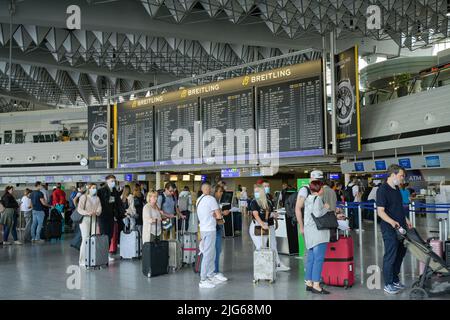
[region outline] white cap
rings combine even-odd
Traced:
[[[316,180],[323,179],[323,172],[319,170],[315,170],[311,172],[310,175],[311,180]]]

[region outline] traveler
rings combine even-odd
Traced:
[[[50,206],[46,200],[43,191],[42,193],[43,186],[42,188],[41,182],[37,181],[35,185],[36,190],[32,192],[30,196],[32,203],[32,220],[31,233],[32,243],[42,243],[46,241],[40,239],[41,231],[43,227],[43,224],[45,216],[45,210],[49,210]]]
[[[13,194],[14,192],[14,187],[10,186],[6,186],[4,194],[1,199],[5,210],[1,215],[0,222],[3,226],[3,245],[8,245],[12,244],[8,241],[9,234],[11,233],[14,241],[14,244],[19,245],[23,243],[18,241],[17,232],[17,210],[19,206]]]
[[[169,227],[170,225],[174,226],[176,216],[178,212],[178,208],[176,199],[174,195],[176,187],[173,183],[168,182],[165,186],[164,191],[159,194],[157,203],[159,208],[163,211],[162,217],[164,221],[165,219],[167,224]],[[167,227],[165,234],[166,239],[170,238],[170,229],[172,228]]]
[[[304,228],[303,221],[303,213],[304,203],[306,199],[311,193],[309,186],[303,186],[298,192],[295,210],[297,220],[299,225],[299,229],[302,234],[304,233],[303,228]],[[323,187],[323,191],[321,197],[324,203],[328,205],[328,207],[332,208],[331,211],[336,211],[336,205],[337,199],[336,194],[330,187],[326,186],[322,183]],[[322,171],[318,170],[315,170],[310,173],[310,177],[311,181],[322,181],[324,176]]]
[[[338,202],[345,202],[344,191],[343,193],[342,187],[343,189],[343,184],[341,182],[337,182],[335,185],[335,189],[336,197]]]
[[[361,195],[360,186],[358,181],[356,177],[353,177],[350,182],[347,186],[344,192],[345,200],[346,202],[357,203],[361,202]],[[349,216],[352,226],[353,230],[354,228],[356,232],[364,231],[365,230],[360,230],[359,221],[359,213],[358,208],[349,208],[348,210]]]
[[[374,183],[374,185],[371,190],[367,198],[367,201],[370,202],[376,202],[376,196],[380,183]]]
[[[125,185],[121,196],[121,200],[123,207],[125,211],[125,217],[123,220],[124,226],[129,229],[127,230],[135,230],[136,228],[136,210],[134,206],[134,196],[131,192],[131,189],[129,185]]]
[[[62,189],[61,183],[57,183],[57,185],[52,194],[52,206],[56,207],[61,214],[66,204],[66,194]]]
[[[311,193],[307,197],[305,201],[304,220],[304,234],[305,246],[308,250],[307,257],[305,277],[306,283],[306,290],[316,294],[328,294],[330,293],[320,286],[320,280],[322,272],[322,268],[328,243],[330,239],[330,230],[318,230],[315,222],[312,216],[319,217],[323,216],[330,210],[330,206],[328,204],[324,203],[321,197],[324,193],[323,182],[316,180],[310,183],[309,188]]]
[[[407,189],[408,185],[407,183],[402,183],[400,186],[400,192],[402,196],[402,201],[403,207],[405,211],[406,216],[409,218],[409,205],[411,202],[411,196],[410,192],[408,188]]]
[[[222,250],[222,240],[224,229],[224,220],[219,218],[216,222],[216,232],[215,251],[216,249],[215,256],[215,268],[214,272],[215,274],[215,278],[223,282],[229,280],[219,271],[220,263],[220,258]],[[222,216],[226,216],[230,214],[230,210],[222,210],[221,207],[220,201],[222,198],[224,191],[225,191],[223,187],[219,185],[216,185],[214,196],[219,206]]]
[[[384,291],[389,294],[396,294],[406,287],[400,282],[399,275],[402,262],[407,250],[401,241],[397,238],[396,229],[400,227],[412,229],[412,225],[408,218],[407,218],[403,209],[402,196],[399,189],[399,185],[403,183],[406,173],[405,169],[400,166],[394,164],[388,167],[388,178],[386,182],[380,186],[377,192],[377,211],[378,215],[382,220],[380,224],[382,234],[384,242],[384,247],[385,253],[383,259]]]
[[[70,246],[76,249],[76,250],[80,250],[81,246],[82,238],[79,222],[73,225],[74,231],[74,237],[72,238]],[[78,206],[79,198],[84,194],[86,190],[86,186],[84,185],[80,185],[76,190],[77,194],[73,197],[72,201],[74,208],[74,209]]]
[[[23,236],[23,241],[26,242],[31,242],[31,235],[32,213],[32,205],[30,197],[31,191],[31,190],[27,188],[24,192],[24,196],[21,199],[20,211],[25,220],[25,230]]]
[[[275,238],[275,215],[273,213],[273,206],[272,204],[265,194],[264,186],[260,185],[255,185],[254,194],[255,199],[250,204],[249,211],[252,215],[252,221],[249,228],[249,234],[258,252],[262,246],[266,246],[268,239],[267,235],[259,236],[255,235],[255,227],[260,226],[266,230],[270,229],[270,248],[275,251],[277,267],[277,271],[287,271],[291,269],[283,265],[280,261],[277,248],[276,243],[273,239]]]
[[[328,204],[330,212],[331,211],[336,212],[337,197],[336,193],[332,188],[332,184],[333,182],[329,180],[324,181],[323,178],[321,179],[317,179],[317,180],[322,182],[323,184],[323,192],[322,199],[325,204]]]
[[[118,223],[119,227],[123,229],[123,225],[122,220],[125,215],[125,211],[123,208],[119,193],[116,188],[116,177],[113,175],[108,175],[105,179],[106,183],[103,187],[98,190],[97,194],[101,204],[102,209],[102,213],[99,217],[98,222],[100,229],[100,234],[108,236],[110,244],[113,235],[114,225],[115,220]],[[109,256],[109,261],[115,261],[112,255]]]
[[[247,213],[247,209],[248,205],[247,201],[248,199],[247,188],[246,187],[242,187],[242,190],[240,194],[239,202],[240,210],[242,215],[246,215]]]
[[[185,186],[183,190],[179,195],[178,202],[178,207],[181,214],[181,215],[185,216],[185,231],[187,231],[189,226],[189,221],[190,215],[192,211],[192,196],[190,192],[189,186]],[[181,230],[182,226],[182,220],[180,220],[179,219],[178,230]]]
[[[280,193],[279,200],[278,198],[279,203],[278,204],[280,208],[284,208],[285,206],[286,194],[288,190],[288,185],[287,183],[283,183],[282,185],[282,189]]]
[[[151,191],[147,193],[147,202],[143,208],[143,213],[142,217],[143,221],[142,240],[143,243],[149,242],[153,242],[156,237],[160,237],[162,229],[161,224],[162,219],[161,214],[161,210],[158,208],[157,203],[158,193],[155,191]]]
[[[203,194],[197,200],[196,204],[199,221],[201,241],[201,250],[203,258],[201,264],[201,274],[200,272],[201,279],[199,283],[199,288],[214,288],[217,284],[221,282],[219,277],[216,277],[214,272],[215,266],[215,256],[216,226],[217,224],[216,219],[223,219],[217,200],[211,195],[211,184],[208,182],[204,182],[201,188]]]
[[[136,227],[140,234],[142,235],[143,218],[143,209],[146,201],[145,200],[144,194],[142,192],[140,184],[136,184],[133,190],[133,195],[135,211],[136,211],[136,218],[135,216]]]
[[[98,234],[98,226],[97,219],[102,213],[102,209],[100,200],[97,195],[97,187],[95,183],[89,183],[87,186],[87,192],[80,197],[77,208],[78,212],[83,216],[83,218],[80,224],[82,239],[80,250],[79,261],[79,265],[83,267],[85,266],[85,255],[87,254],[86,249],[86,243],[90,236],[94,234]]]

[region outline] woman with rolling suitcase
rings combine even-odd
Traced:
[[[312,215],[313,215],[317,218],[324,216],[329,210],[329,204],[324,204],[321,197],[323,194],[323,182],[316,180],[311,182],[309,186],[311,193],[305,200],[304,225],[304,233],[305,245],[308,251],[307,256],[305,279],[306,281],[306,290],[316,294],[328,294],[330,293],[320,286],[320,281],[322,273],[322,269],[328,244],[330,237],[330,230],[318,230],[316,223]]]
[[[147,192],[147,203],[143,209],[143,221],[142,240],[143,244],[147,242],[153,242],[155,239],[155,237],[159,237],[161,234],[161,228],[157,228],[157,224],[161,224],[162,219],[161,214],[161,210],[158,208],[157,203],[158,193],[154,191]]]
[[[89,183],[87,186],[87,193],[82,195],[79,199],[78,204],[77,210],[83,217],[80,223],[80,228],[82,239],[80,250],[79,263],[80,266],[85,267],[86,244],[86,240],[90,237],[92,233],[98,234],[98,231],[96,230],[91,231],[91,225],[97,225],[97,217],[101,215],[102,211],[100,200],[97,196],[97,187],[95,183]]]

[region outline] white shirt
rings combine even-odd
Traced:
[[[200,232],[205,232],[216,231],[216,220],[214,216],[214,211],[220,209],[217,200],[213,196],[207,195],[202,195],[197,201],[197,213],[200,224]]]
[[[31,203],[31,199],[29,197],[25,196],[23,196],[21,200],[21,204],[20,209],[22,212],[26,212],[31,211],[31,207],[30,209]]]
[[[376,201],[376,195],[378,188],[378,186],[375,186],[375,188],[374,186],[368,196],[368,201],[372,200]]]
[[[304,187],[301,188],[298,193],[298,197],[297,199],[299,199],[300,197],[304,197],[302,198],[306,199],[310,193],[308,193],[308,188],[304,186]]]

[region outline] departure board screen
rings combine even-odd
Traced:
[[[253,130],[247,131],[249,129],[254,129],[254,102],[252,89],[248,89],[242,91],[202,98],[201,100],[202,128],[204,136],[208,136],[206,133],[208,129],[216,137],[220,133],[222,140],[223,152],[220,154],[212,154],[211,157],[225,157],[222,159],[235,158],[248,158],[249,154],[256,156],[256,137]]]
[[[145,105],[138,108],[133,108],[129,103],[117,105],[117,121],[118,125],[117,129],[118,147],[118,168],[127,168],[151,166],[154,165],[154,134],[153,129],[154,117],[153,106]]]
[[[198,99],[194,100],[176,103],[156,108],[157,120],[158,125],[157,144],[158,151],[156,164],[161,165],[184,164],[193,164],[201,161],[197,155],[199,150],[195,139],[200,139],[194,133],[194,128],[198,123]],[[184,132],[179,130],[178,129],[184,130]]]
[[[272,131],[278,129],[279,141],[279,158],[306,156],[315,156],[324,154],[324,136],[323,131],[324,123],[322,89],[320,76],[314,77],[291,81],[258,88],[259,98],[259,102],[257,112],[257,116],[259,135],[259,153],[265,155],[276,149],[273,145]],[[267,134],[262,134],[260,129],[267,129]]]

